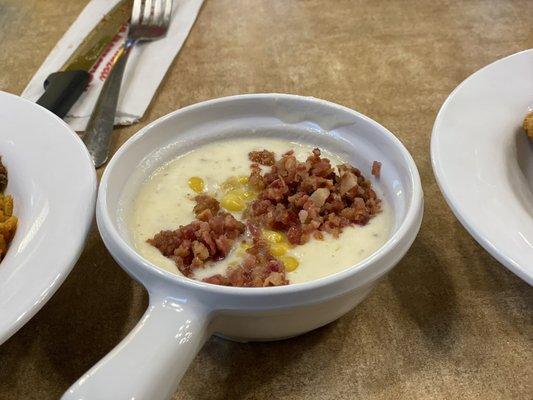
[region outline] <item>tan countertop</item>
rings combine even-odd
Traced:
[[[199,354],[181,384],[175,399],[512,399],[530,399],[533,395],[533,289],[496,262],[468,235],[449,210],[434,181],[429,158],[429,139],[436,112],[452,89],[474,71],[496,59],[533,46],[533,8],[530,1],[432,1],[206,0],[195,26],[142,121],[131,127],[117,129],[121,142],[149,122],[177,108],[214,97],[251,92],[283,92],[315,96],[348,106],[372,117],[395,133],[412,153],[418,165],[425,191],[426,209],[422,230],[409,253],[361,305],[334,323],[303,336],[281,342],[240,344],[212,338]],[[32,320],[0,348],[0,399],[54,399],[121,340],[141,316],[147,304],[147,293],[113,262],[94,227],[83,255],[62,287]],[[0,0],[0,90],[19,94],[50,50],[82,9],[86,0]]]

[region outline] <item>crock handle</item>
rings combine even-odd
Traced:
[[[151,297],[148,309],[135,327],[116,347],[71,386],[62,396],[62,400],[130,400],[159,400],[170,399],[176,390],[179,382],[190,364],[208,337],[208,313],[206,309],[189,299],[161,298],[156,299]]]

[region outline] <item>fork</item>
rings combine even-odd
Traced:
[[[131,50],[139,41],[153,41],[165,36],[170,22],[172,7],[172,0],[134,0],[127,39],[115,57],[112,63],[113,67],[104,84],[88,123],[83,140],[97,169],[107,161],[119,94],[124,71]]]

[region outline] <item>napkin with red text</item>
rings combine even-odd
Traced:
[[[115,121],[116,125],[127,125],[135,123],[143,116],[167,70],[184,43],[195,21],[204,0],[174,0],[171,21],[166,37],[152,42],[140,43],[133,48],[123,78]],[[48,75],[60,69],[83,39],[120,0],[91,0],[51,52],[23,91],[21,96],[33,101],[37,100],[44,91],[43,84]],[[123,26],[90,71],[92,76],[88,87],[71,109],[64,119],[75,131],[84,131],[111,65],[114,56],[124,42],[127,35],[127,26]]]

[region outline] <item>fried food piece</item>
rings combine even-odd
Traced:
[[[10,195],[6,195],[2,193],[5,189],[7,185],[8,179],[7,171],[0,158],[0,260],[4,257],[8,249],[9,244],[13,238],[17,227],[17,218],[13,214],[13,199]]]
[[[530,139],[533,139],[533,112],[529,112],[524,119],[523,124],[523,128]]]
[[[18,221],[16,216],[12,215],[13,209],[13,200],[11,196],[0,194],[0,260],[4,257],[7,251],[8,246],[10,242],[14,236],[16,229]]]
[[[0,192],[3,192],[5,189],[7,185],[8,179],[7,170],[1,161],[1,156],[0,159]]]
[[[371,172],[371,174],[377,178],[380,178],[382,163],[377,161],[374,161],[372,165]]]

